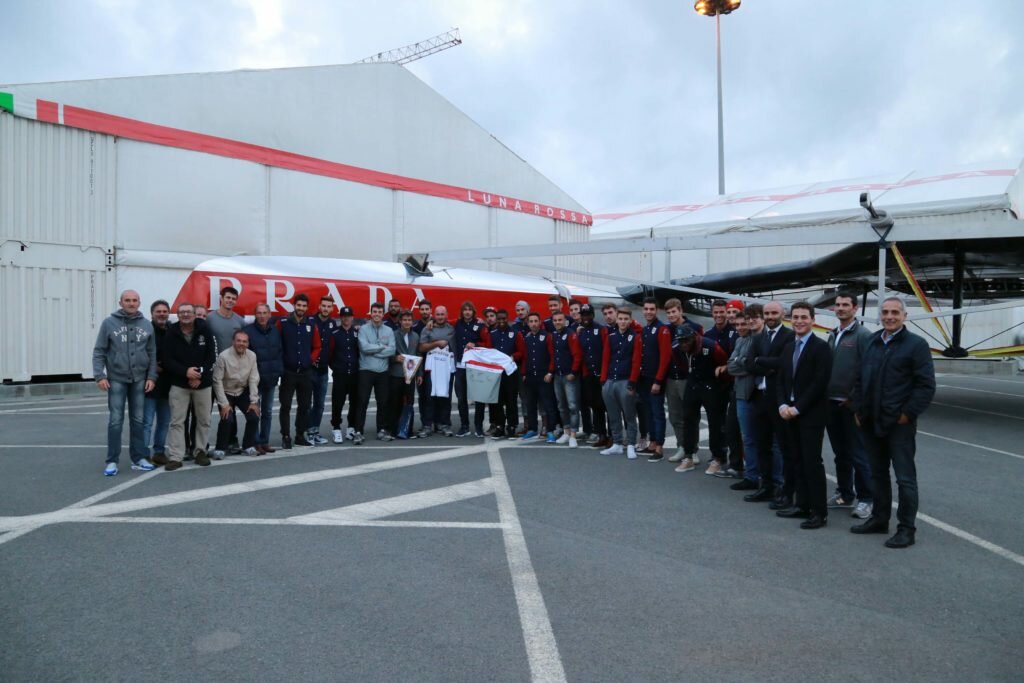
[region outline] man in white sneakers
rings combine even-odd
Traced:
[[[630,309],[622,308],[617,310],[616,328],[609,333],[603,356],[601,377],[602,383],[602,394],[609,417],[612,445],[601,451],[601,455],[620,455],[625,451],[629,459],[637,459],[635,446],[638,434],[636,405],[637,401],[636,386],[639,379],[642,356],[642,334],[631,327],[632,315]],[[625,436],[623,432],[623,423],[625,423]]]
[[[213,371],[213,388],[220,416],[213,459],[222,460],[228,447],[230,432],[230,417],[238,408],[243,411],[245,426],[242,444],[243,453],[250,456],[261,455],[255,446],[260,417],[259,392],[259,375],[256,354],[249,349],[249,335],[243,330],[236,330],[233,335],[232,347],[218,354]]]

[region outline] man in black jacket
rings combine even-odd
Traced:
[[[759,502],[772,500],[776,495],[773,478],[775,453],[779,448],[784,449],[784,423],[778,412],[777,395],[777,373],[781,366],[783,348],[793,337],[793,332],[783,325],[783,309],[781,303],[772,301],[765,305],[763,312],[765,328],[751,343],[751,352],[747,369],[755,376],[755,387],[751,398],[755,406],[754,424],[758,448],[759,469],[761,474],[761,483],[758,489],[743,498],[748,502]],[[778,498],[772,505],[773,509],[785,509],[791,507],[791,501],[783,500],[780,490]]]
[[[826,480],[821,451],[827,419],[827,392],[832,360],[828,344],[813,333],[814,309],[808,302],[796,302],[791,309],[791,321],[795,335],[781,353],[782,368],[778,374],[777,389],[778,412],[787,427],[786,447],[784,451],[784,498],[794,497],[794,506],[776,512],[779,517],[804,519],[801,529],[816,529],[825,526],[827,519],[826,496]]]
[[[918,494],[915,462],[917,418],[929,407],[935,392],[934,366],[929,347],[923,338],[912,333],[905,326],[906,310],[901,298],[891,297],[882,301],[881,314],[883,329],[871,337],[864,351],[861,372],[855,385],[853,398],[856,421],[863,431],[871,466],[874,503],[872,514],[865,522],[850,528],[854,534],[888,533],[892,502],[892,494],[889,470],[891,464],[896,476],[899,499],[897,532],[884,543],[889,548],[904,548],[914,544]]]
[[[178,305],[178,322],[170,325],[162,346],[160,360],[164,372],[168,373],[171,384],[169,399],[171,411],[171,420],[168,437],[166,470],[172,471],[181,467],[185,452],[185,437],[184,424],[189,405],[193,404],[196,433],[194,458],[197,465],[206,466],[210,464],[209,456],[200,444],[206,444],[209,430],[212,396],[211,392],[213,367],[216,360],[216,345],[212,334],[204,322],[196,320],[194,306],[188,303]]]

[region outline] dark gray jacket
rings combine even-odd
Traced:
[[[734,389],[737,399],[749,400],[756,385],[754,375],[750,373],[747,367],[753,336],[748,334],[747,336],[739,336],[735,338],[732,352],[727,363],[727,371],[734,379]]]
[[[887,345],[881,339],[882,330],[872,334],[864,350],[861,372],[858,377],[853,396],[854,409],[865,429],[871,430],[878,436],[885,436],[903,413],[914,421],[926,410],[934,397],[936,386],[933,361],[927,342],[904,327]]]
[[[870,340],[872,333],[858,321],[854,321],[848,329],[841,335],[838,348],[835,343],[838,327],[829,333],[828,342],[829,346],[832,350],[832,370],[827,392],[828,399],[841,399],[846,400],[851,398],[860,369],[862,361],[864,348]]]
[[[125,383],[157,379],[157,362],[156,343],[152,324],[139,312],[129,316],[123,309],[119,309],[102,322],[93,351],[93,374],[96,381],[104,379],[114,382]]]

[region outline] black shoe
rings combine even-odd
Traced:
[[[282,435],[282,447],[284,450],[288,450],[292,449],[292,441],[290,435]]]
[[[506,436],[505,430],[501,428],[494,428],[490,434],[491,438],[498,440],[499,439],[504,439]]]
[[[772,489],[761,486],[754,493],[746,495],[743,499],[746,502],[764,502],[772,500],[773,496]]]
[[[850,532],[856,534],[886,534],[890,531],[888,521],[884,521],[873,517],[870,517],[862,523],[850,527]]]
[[[827,522],[827,517],[826,517],[816,513],[811,515],[808,519],[801,523],[800,528],[803,529],[817,529],[826,526]]]
[[[756,483],[748,479],[741,479],[741,480],[730,485],[729,489],[737,491],[752,490],[756,490],[758,487]]]
[[[774,510],[786,510],[795,506],[794,505],[792,498],[785,496],[779,496],[772,501],[769,505],[769,509]]]
[[[303,436],[295,439],[294,444],[297,446],[302,446],[306,447],[314,445]]]
[[[886,541],[884,545],[889,548],[899,549],[900,548],[906,548],[915,544],[915,530],[901,527],[897,531],[893,536]]]
[[[664,457],[663,453],[652,453],[647,459],[648,462],[658,462],[663,461]]]
[[[812,515],[810,511],[794,506],[786,509],[776,510],[776,516],[783,518],[788,518],[811,519]]]

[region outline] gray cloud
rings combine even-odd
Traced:
[[[650,201],[673,201],[712,196],[717,189],[713,20],[696,15],[686,0],[626,3],[603,0],[548,3],[520,1],[366,2],[188,2],[112,0],[91,3],[50,0],[42,2],[8,2],[0,6],[0,23],[9,28],[0,82],[30,82],[239,68],[344,63],[460,25],[465,45],[410,65],[410,69],[542,172],[592,210]],[[723,19],[728,190],[746,190],[929,166],[943,167],[992,158],[1016,165],[1024,151],[1024,93],[1019,76],[1024,59],[1013,32],[1024,24],[1024,3],[1005,0],[971,8],[947,0],[844,2],[840,0],[747,1],[738,12]]]

